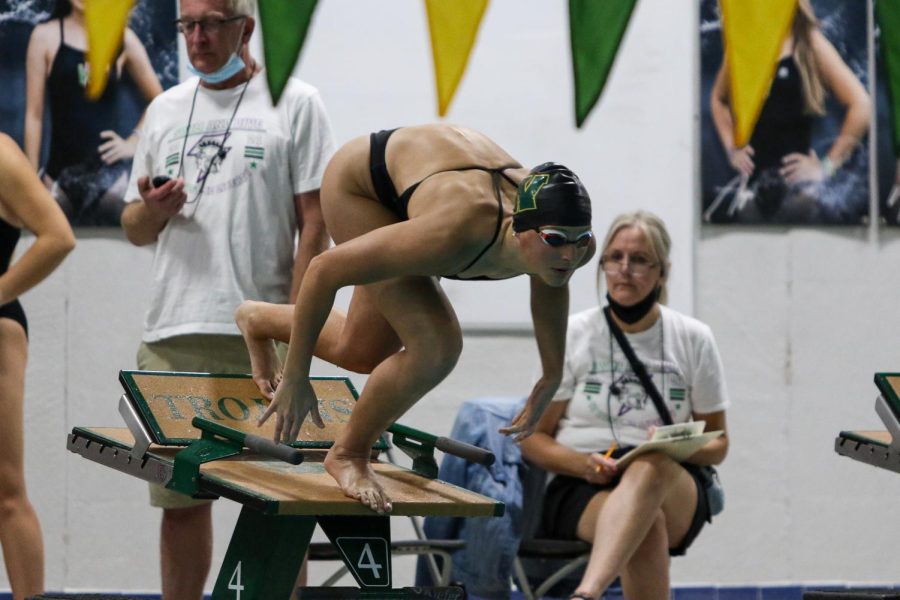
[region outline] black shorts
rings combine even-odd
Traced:
[[[577,539],[577,524],[582,514],[593,497],[601,491],[614,489],[618,483],[618,478],[605,485],[591,484],[580,478],[557,475],[548,486],[545,492],[541,522],[538,529],[538,537],[554,539]],[[700,467],[690,464],[682,464],[694,480],[697,490],[697,506],[690,526],[680,545],[669,550],[670,556],[683,556],[701,531],[706,521],[711,521],[707,499],[699,471]]]

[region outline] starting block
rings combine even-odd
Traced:
[[[362,598],[394,599],[421,598],[463,599],[466,592],[456,587],[393,588],[389,516],[381,516],[343,494],[321,463],[337,432],[349,418],[357,395],[347,378],[310,378],[326,426],[323,430],[305,421],[298,441],[290,445],[273,443],[274,425],[271,420],[259,429],[255,423],[268,405],[249,376],[159,372],[123,371],[119,378],[125,390],[118,408],[128,428],[75,427],[68,436],[67,449],[94,462],[197,498],[225,497],[243,506],[214,587],[212,600],[288,600],[294,591],[293,584],[316,525],[321,526],[360,588],[305,588],[296,591],[301,599]],[[487,517],[503,515],[504,504],[435,479],[437,470],[433,452],[435,448],[488,465],[495,457],[482,449],[394,424],[394,443],[413,458],[413,470],[377,460],[377,454],[388,446],[382,438],[373,448],[372,465],[393,504],[392,516],[438,516]]]
[[[881,468],[900,473],[900,373],[876,373],[874,379],[880,393],[875,402],[875,409],[885,426],[886,430],[870,431],[841,431],[835,441],[835,450],[838,454]]]

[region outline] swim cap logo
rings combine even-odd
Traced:
[[[550,178],[550,174],[535,174],[527,176],[521,185],[517,198],[515,214],[518,214],[522,212],[537,209],[537,196],[542,188],[547,184]]]

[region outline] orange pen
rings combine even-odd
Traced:
[[[604,455],[604,459],[609,459],[616,448],[618,446],[614,441],[610,447],[609,447]],[[603,465],[599,464],[595,466],[595,472],[600,473],[603,469]]]

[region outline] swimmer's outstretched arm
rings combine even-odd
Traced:
[[[542,368],[542,375],[535,384],[522,411],[514,418],[509,426],[500,430],[503,434],[514,435],[517,442],[529,437],[535,430],[544,412],[551,401],[562,379],[569,308],[568,284],[560,287],[549,286],[536,276],[531,276],[531,312]],[[575,268],[579,268],[590,262],[596,250],[596,241],[592,240],[589,249]]]
[[[259,424],[264,423],[272,414],[276,414],[275,441],[294,442],[307,413],[316,425],[324,427],[318,408],[316,397],[309,382],[310,365],[318,337],[332,309],[337,291],[346,286],[367,284],[403,276],[428,276],[457,271],[477,254],[482,240],[473,233],[474,228],[464,223],[449,224],[445,218],[422,217],[381,227],[333,247],[314,258],[304,274],[295,304],[290,343],[285,361],[282,380],[269,407],[260,419]]]
[[[535,276],[531,276],[531,313],[542,369],[542,374],[535,384],[521,412],[514,418],[509,426],[501,429],[501,433],[514,436],[515,441],[521,441],[533,433],[544,411],[551,401],[562,379],[569,303],[568,285],[560,287],[551,287]]]

